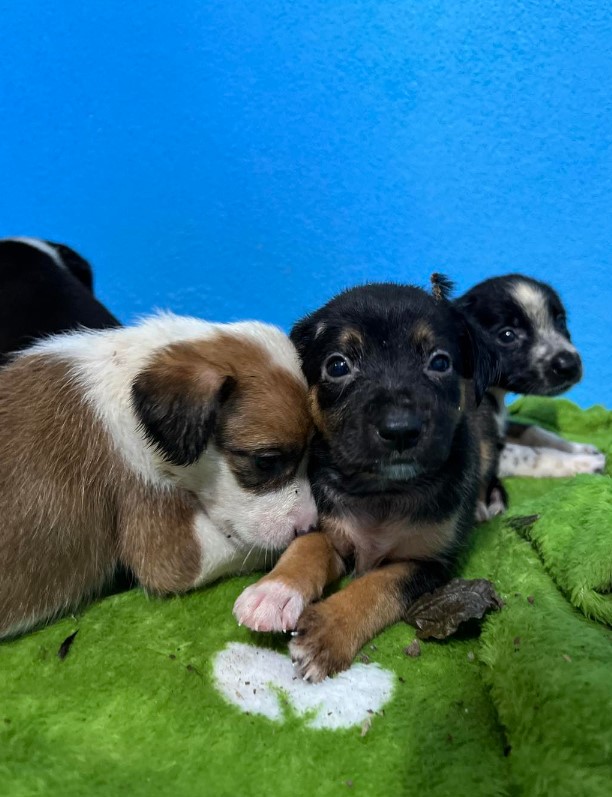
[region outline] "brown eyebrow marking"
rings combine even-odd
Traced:
[[[343,347],[348,347],[352,346],[357,347],[362,347],[364,342],[362,334],[357,329],[350,327],[345,327],[342,331],[339,337],[339,344]]]
[[[410,336],[413,345],[418,346],[426,350],[430,349],[435,344],[435,332],[429,323],[423,319],[419,319],[415,323],[411,331]]]

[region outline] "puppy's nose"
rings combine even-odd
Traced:
[[[560,352],[551,360],[551,366],[553,374],[558,378],[564,381],[577,380],[580,378],[582,369],[580,357],[576,354],[571,352]]]
[[[417,442],[423,427],[422,419],[412,411],[403,409],[394,409],[387,413],[377,430],[380,437],[387,442],[391,444],[394,449],[401,452],[406,449],[413,447]]]

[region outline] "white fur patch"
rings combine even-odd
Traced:
[[[273,651],[239,643],[231,643],[214,658],[213,669],[216,686],[228,701],[245,712],[261,715],[279,722],[283,721],[282,695],[288,701],[293,711],[306,719],[306,726],[315,729],[338,729],[359,726],[387,703],[393,694],[395,677],[393,673],[375,664],[354,664],[349,670],[315,685],[307,683],[297,676],[289,657]]]
[[[60,255],[55,248],[50,245],[45,241],[36,238],[24,237],[20,237],[1,239],[5,241],[12,241],[22,243],[30,246],[40,251],[50,257],[57,266],[65,270],[68,270]]]
[[[515,476],[541,478],[558,478],[569,477],[584,473],[596,474],[604,471],[606,463],[605,454],[570,453],[550,448],[541,448],[531,447],[514,444],[506,444],[501,454],[498,472],[500,478]]]
[[[511,286],[511,291],[516,301],[530,318],[533,322],[536,328],[545,328],[551,326],[552,320],[549,312],[545,294],[536,286],[526,282],[518,281]]]

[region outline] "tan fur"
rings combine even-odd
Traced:
[[[182,489],[155,490],[136,483],[129,491],[123,491],[118,520],[120,544],[119,555],[122,562],[130,567],[140,584],[151,592],[159,594],[181,593],[192,588],[200,572],[202,553],[194,537],[194,517],[201,508],[194,495]]]
[[[348,327],[343,330],[342,331],[339,338],[339,342],[341,350],[353,348],[358,348],[362,347],[364,342],[362,334],[356,329]]]
[[[226,378],[236,381],[239,388],[229,401],[231,416],[231,445],[251,449],[266,445],[273,441],[280,445],[306,444],[311,427],[311,421],[303,383],[287,370],[274,365],[261,347],[246,339],[219,333],[209,340],[177,343],[161,351],[149,365],[142,378],[151,391],[172,392],[187,396],[193,395],[201,403],[203,391],[213,397]]]
[[[401,593],[401,583],[413,575],[416,566],[410,562],[397,562],[371,571],[350,583],[347,587],[321,602],[310,606],[302,613],[297,625],[298,636],[291,642],[290,649],[293,658],[298,662],[300,669],[308,679],[315,682],[348,668],[361,647],[383,629],[401,619],[405,608]]]
[[[318,400],[318,386],[316,385],[308,390],[308,398],[310,413],[316,427],[321,433],[325,439],[329,439],[330,433],[327,416],[321,409]]]
[[[414,324],[410,332],[410,338],[414,347],[418,350],[427,351],[431,349],[435,342],[435,335],[434,331],[428,322],[423,319],[419,319]]]
[[[453,516],[437,524],[410,524],[404,519],[395,521],[391,520],[384,524],[368,523],[365,517],[350,516],[342,519],[336,518],[327,521],[325,528],[332,540],[333,545],[343,557],[354,554],[357,574],[361,574],[386,562],[433,559],[451,543],[456,533],[456,517]]]
[[[299,592],[303,598],[305,604],[320,598],[326,586],[340,577],[345,571],[344,563],[332,544],[329,536],[321,532],[313,532],[295,540],[288,549],[284,552],[271,573],[263,577],[258,583],[263,583],[267,581],[280,581]]]
[[[2,520],[0,539],[0,559],[3,571],[11,574],[11,578],[0,578],[0,634],[17,626],[27,625],[34,617],[44,619],[76,606],[86,597],[101,591],[111,578],[117,561],[118,541],[115,514],[119,489],[129,489],[132,480],[120,459],[110,448],[108,441],[69,378],[67,366],[38,356],[20,360],[3,370],[0,379],[0,516]]]

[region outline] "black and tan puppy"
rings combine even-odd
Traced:
[[[605,457],[594,446],[567,441],[539,427],[507,422],[504,399],[507,392],[548,396],[555,396],[563,393],[579,381],[582,375],[582,362],[568,331],[566,310],[557,293],[547,284],[519,274],[511,274],[487,280],[478,284],[455,302],[456,307],[469,316],[485,335],[489,346],[496,350],[500,363],[499,376],[485,398],[480,415],[489,414],[497,425],[501,454],[497,470],[499,477],[514,476],[557,477],[599,472],[605,467]],[[489,485],[486,505],[479,505],[480,520],[495,514],[504,509],[503,491],[494,479]]]
[[[100,329],[118,326],[119,322],[93,295],[93,274],[90,264],[70,247],[36,238],[8,238],[0,240],[0,364],[7,361],[12,353],[21,350],[42,337],[79,328]]]
[[[495,376],[495,359],[460,312],[442,297],[437,300],[418,288],[391,284],[375,284],[348,290],[297,324],[292,333],[307,378],[316,431],[311,450],[309,473],[320,515],[320,530],[294,542],[271,573],[241,594],[234,609],[238,621],[260,631],[297,629],[290,646],[295,663],[305,678],[314,682],[349,667],[358,649],[381,629],[401,619],[411,601],[447,580],[458,553],[473,525],[479,484],[479,438],[474,416],[476,405]],[[357,577],[347,588],[307,608],[321,596],[326,585],[346,572],[352,562]]]

